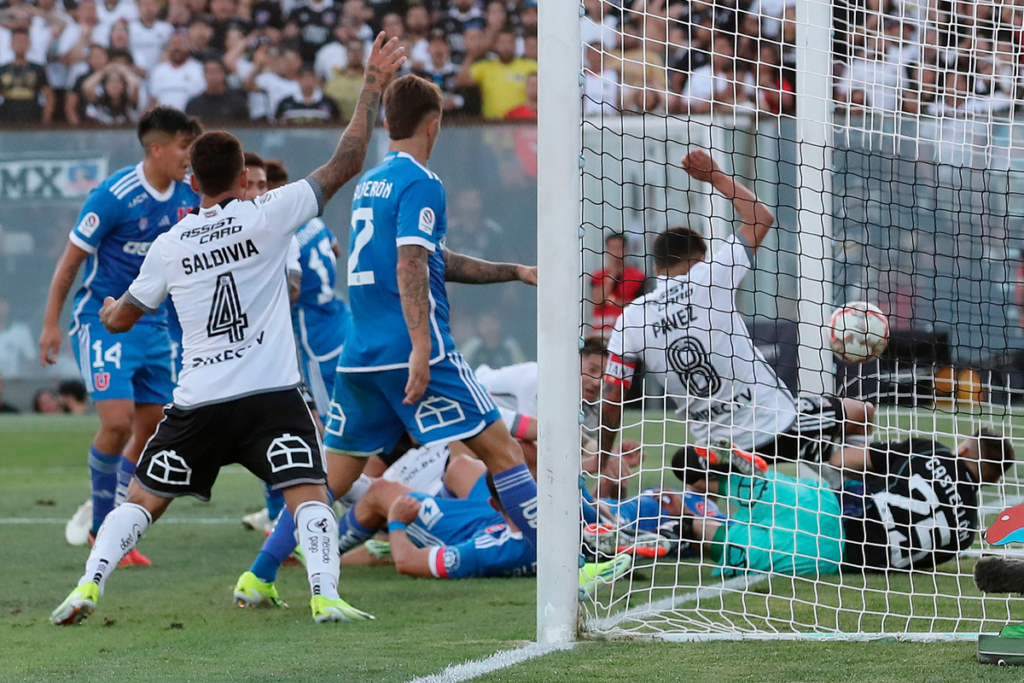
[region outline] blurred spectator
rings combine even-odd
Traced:
[[[870,114],[896,111],[900,103],[901,90],[904,86],[903,70],[900,65],[886,61],[881,37],[873,35],[866,38],[864,47],[858,50],[857,55],[850,61],[845,73],[836,86],[836,99],[847,104],[850,112]]]
[[[737,71],[730,41],[724,37],[719,37],[714,40],[710,63],[694,71],[687,80],[681,95],[678,99],[679,111],[694,114],[705,114],[711,112],[713,103],[717,103],[721,105],[752,109],[755,105],[756,92],[754,79],[749,73]]]
[[[282,100],[277,109],[275,118],[280,122],[295,123],[324,123],[338,120],[340,116],[338,105],[329,97],[325,96],[320,87],[321,83],[319,78],[311,66],[305,65],[300,69],[298,82],[300,87],[300,97],[291,95]]]
[[[611,5],[606,3],[602,0],[584,0],[585,15],[581,19],[581,38],[583,44],[597,44],[607,51],[617,48],[619,43],[618,22],[616,14],[607,10],[611,10]]]
[[[131,69],[120,64],[110,63],[101,70],[90,75],[82,85],[82,91],[86,102],[85,119],[107,125],[122,125],[138,122],[138,111],[140,80]]]
[[[421,3],[410,7],[405,18],[405,25],[407,34],[412,44],[412,49],[409,55],[410,60],[414,69],[419,65],[424,65],[430,60],[429,51],[429,38],[431,31],[429,14],[426,8]]]
[[[490,119],[499,119],[504,117],[508,112],[526,101],[526,76],[530,73],[535,73],[537,69],[537,61],[515,57],[515,35],[511,27],[505,27],[498,33],[495,43],[496,59],[481,59],[484,54],[467,52],[456,82],[459,87],[468,87],[479,85],[481,92],[483,117]]]
[[[318,50],[329,42],[332,31],[338,20],[339,14],[332,0],[305,0],[290,12],[284,34],[287,39],[297,39],[299,53],[304,63],[313,64]]]
[[[359,27],[363,24],[358,20],[351,17],[343,16],[339,21],[333,32],[333,40],[322,47],[318,52],[314,63],[314,67],[318,75],[326,82],[338,74],[342,73],[348,65],[348,57],[347,44],[353,40],[359,40]]]
[[[159,20],[160,5],[157,0],[138,0],[138,18],[130,23],[128,28],[129,38],[129,47],[135,64],[148,74],[159,62],[164,50],[167,46],[174,29],[168,22]]]
[[[674,93],[681,93],[690,75],[695,71],[709,64],[711,60],[712,36],[712,21],[709,17],[704,23],[690,26],[690,34],[687,46],[676,47],[671,53],[668,60],[670,90]]]
[[[521,57],[536,61],[538,57],[539,42],[535,26],[527,30],[522,38],[522,48]]]
[[[29,62],[26,56],[30,46],[29,32],[21,27],[11,31],[11,46],[14,56],[12,61],[0,67],[0,123],[24,124],[29,123],[51,123],[55,103],[53,92],[49,85],[45,68],[39,64]]]
[[[494,220],[483,215],[483,200],[478,188],[467,188],[457,194],[450,216],[448,236],[448,246],[457,253],[495,261],[504,261],[506,244],[504,244],[505,234],[503,228]]]
[[[81,0],[71,13],[75,20],[63,31],[58,42],[57,50],[60,61],[65,66],[64,73],[60,75],[59,87],[65,92],[63,102],[56,102],[56,106],[66,113],[68,97],[76,84],[79,77],[88,72],[90,68],[87,61],[91,45],[104,40],[109,29],[98,24],[95,0]],[[71,123],[76,123],[71,119],[66,119]],[[50,83],[56,88],[58,84]]]
[[[64,106],[65,119],[72,125],[77,125],[84,118],[87,101],[82,90],[82,86],[89,77],[101,70],[108,64],[108,54],[106,49],[98,45],[91,45],[88,49],[87,71],[76,77],[73,87],[66,92]]]
[[[622,104],[622,108],[627,111],[640,112],[656,111],[663,106],[666,87],[665,63],[662,55],[658,53],[656,43],[649,44],[644,39],[641,25],[637,22],[628,22],[624,25],[620,48],[615,56],[608,55],[605,64],[620,73]]]
[[[100,25],[110,26],[119,21],[130,22],[138,18],[139,12],[136,3],[132,0],[103,0],[97,6],[97,12]]]
[[[366,6],[363,0],[345,0],[342,9],[342,16],[358,21],[358,37],[363,40],[368,49],[376,34],[372,28],[366,23],[367,17],[371,12]]]
[[[624,307],[642,293],[646,277],[644,271],[626,264],[626,244],[624,236],[618,233],[614,233],[605,239],[604,267],[591,277],[590,301],[594,306],[592,321],[593,332],[607,337]]]
[[[88,410],[87,393],[85,385],[81,380],[74,379],[60,382],[57,391],[58,399],[62,406],[65,413],[77,415],[87,414]]]
[[[466,361],[473,369],[485,364],[493,368],[498,368],[519,363],[525,362],[526,358],[519,345],[513,337],[503,335],[501,321],[497,315],[491,314],[484,314],[478,319],[477,335],[466,343],[463,352]]]
[[[36,8],[29,27],[30,48],[26,56],[29,60],[46,66],[48,84],[55,90],[64,90],[67,68],[61,59],[61,43],[67,33],[67,40],[73,41],[75,37],[75,30],[71,28],[75,22],[63,9],[63,2],[59,9],[55,0],[36,0]]]
[[[23,322],[14,322],[10,320],[10,305],[6,299],[0,297],[0,375],[12,378],[16,378],[21,376],[22,361],[30,362],[37,357],[37,350],[29,327]]]
[[[253,69],[243,82],[243,88],[248,91],[265,93],[268,102],[267,111],[269,117],[273,117],[280,102],[289,96],[300,96],[301,92],[298,82],[299,70],[304,62],[296,49],[287,49],[280,53],[265,45],[261,45],[254,54]]]
[[[443,103],[445,116],[478,116],[480,112],[480,95],[478,87],[461,88],[456,85],[458,78],[459,68],[451,62],[449,45],[443,30],[439,27],[432,30],[429,43],[429,58],[417,74],[432,81],[441,88],[444,98]]]
[[[249,18],[252,28],[265,34],[268,29],[272,31],[279,31],[284,28],[284,16],[282,10],[282,4],[280,0],[255,0],[251,5],[249,11]]]
[[[758,62],[756,79],[758,110],[772,114],[795,114],[796,109],[795,88],[788,80],[783,69],[779,65],[778,48],[775,44],[765,41],[760,50],[761,58]]]
[[[752,37],[769,39],[778,42],[782,33],[783,17],[787,8],[796,6],[796,0],[754,0],[747,9],[747,13],[743,26],[743,32]]]
[[[207,90],[188,101],[185,110],[188,114],[197,117],[203,122],[224,121],[240,121],[249,119],[250,115],[248,99],[242,90],[228,87],[226,69],[219,60],[209,60],[204,65],[204,76]]]
[[[211,59],[219,59],[223,58],[223,52],[213,47],[214,30],[212,25],[206,18],[201,17],[192,20],[187,30],[187,35],[190,48],[190,56],[201,64]]]
[[[104,45],[109,50],[123,50],[130,53],[130,35],[128,31],[128,21],[120,20],[111,25],[106,41]]]
[[[149,77],[149,85],[150,105],[166,105],[183,111],[189,100],[205,90],[206,86],[202,65],[190,55],[188,37],[180,31],[173,34],[169,40],[166,60],[154,67]]]
[[[405,35],[405,25],[401,15],[394,12],[389,12],[383,16],[381,23],[381,29],[385,34],[386,40],[393,38],[403,38]],[[407,57],[410,56],[411,53],[407,53]]]
[[[364,45],[362,40],[357,38],[349,41],[347,48],[349,61],[344,71],[334,76],[323,88],[325,94],[335,102],[339,109],[342,120],[347,123],[351,117],[357,103],[362,84],[364,67]]]
[[[32,401],[32,412],[42,414],[60,414],[64,412],[62,405],[55,392],[49,389],[40,389],[35,392]]]
[[[527,75],[525,88],[527,98],[526,102],[506,113],[505,118],[511,120],[519,119],[526,120],[537,120],[538,104],[537,98],[538,92],[538,77],[536,71]]]
[[[448,39],[452,61],[457,65],[461,65],[466,55],[467,49],[465,39],[465,33],[468,26],[482,31],[485,25],[483,13],[479,9],[474,0],[452,0],[451,8],[440,24]]]
[[[584,114],[591,115],[602,113],[611,114],[617,112],[619,105],[619,80],[618,73],[613,69],[604,67],[604,59],[605,53],[600,49],[600,45],[595,43],[585,46],[584,58],[586,67],[584,71]]]
[[[230,30],[237,29],[245,33],[251,30],[251,23],[238,15],[237,10],[237,0],[210,0],[211,19],[210,23],[213,34],[208,46],[222,55],[226,50],[226,36]]]
[[[0,414],[14,414],[20,412],[16,407],[11,404],[7,403],[3,400],[3,378],[0,374]]]
[[[171,0],[167,6],[166,21],[175,29],[186,29],[191,21],[192,14],[187,4],[182,0]],[[279,6],[276,0],[262,0],[262,2],[272,2],[279,12]]]

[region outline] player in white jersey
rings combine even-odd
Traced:
[[[616,323],[609,342],[603,413],[602,451],[609,450],[620,424],[622,402],[638,360],[663,384],[666,397],[672,398],[685,419],[691,438],[701,444],[724,441],[771,458],[827,460],[833,437],[869,433],[873,406],[856,400],[814,396],[794,398],[755,346],[735,303],[735,291],[752,266],[753,254],[773,226],[774,215],[749,189],[721,171],[708,154],[698,149],[684,157],[682,166],[694,179],[709,183],[731,203],[743,226],[707,259],[704,238],[690,228],[673,228],[659,235],[653,247],[657,279],[654,291],[629,303]]]
[[[307,178],[275,190],[252,202],[244,200],[248,182],[241,143],[227,132],[210,132],[196,140],[191,153],[193,188],[201,194],[200,207],[153,242],[134,282],[117,301],[107,296],[99,316],[105,328],[114,334],[129,330],[144,314],[157,311],[168,295],[175,301],[183,334],[183,365],[171,405],[144,451],[124,504],[108,515],[100,529],[79,585],[51,615],[52,624],[74,625],[93,612],[110,572],[176,497],[188,494],[207,501],[221,466],[237,461],[275,489],[282,489],[297,524],[312,593],[311,608],[316,622],[372,618],[338,597],[339,562],[337,521],[327,499],[325,453],[315,421],[300,395],[285,276],[285,258],[292,235],[303,224],[322,213],[324,204],[362,168],[384,87],[406,59],[396,38],[385,45],[383,32],[377,38],[366,67],[363,89],[352,119],[331,159]]]

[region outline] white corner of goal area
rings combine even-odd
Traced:
[[[538,46],[539,50],[538,92],[538,188],[537,211],[538,251],[538,361],[539,367],[538,412],[545,417],[539,424],[538,459],[537,639],[540,644],[565,643],[575,639],[577,630],[579,527],[578,481],[579,461],[578,413],[580,402],[579,366],[580,308],[580,284],[581,166],[581,72],[580,3],[566,0],[539,2]]]

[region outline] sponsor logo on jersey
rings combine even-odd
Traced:
[[[186,275],[189,275],[229,263],[237,262],[259,254],[258,250],[251,239],[244,242],[239,242],[210,251],[183,258],[181,262]]]
[[[432,236],[436,220],[434,212],[430,207],[425,207],[420,211],[419,218],[419,222],[418,226],[420,231],[428,235]]]
[[[129,254],[141,256],[145,256],[152,244],[152,242],[126,242],[123,247],[123,252]]]
[[[136,207],[143,202],[146,196],[147,192],[142,192],[131,199],[128,205],[129,209]]]
[[[265,332],[261,332],[256,338],[256,342],[236,349],[226,349],[212,356],[202,357],[196,357],[192,359],[192,368],[207,365],[214,365],[223,362],[242,358],[249,349],[262,344]]]
[[[110,372],[98,372],[93,374],[93,382],[94,388],[98,391],[104,391],[109,388],[110,380]]]
[[[364,181],[356,186],[353,199],[358,200],[364,197],[379,198],[389,198],[393,189],[393,183],[386,181]]]
[[[180,240],[188,239],[199,236],[207,235],[214,232],[223,232],[223,229],[234,225],[236,219],[232,216],[228,216],[217,222],[186,230],[181,233]],[[223,234],[231,234],[230,232]],[[240,225],[237,227],[240,229]]]
[[[422,500],[418,516],[418,521],[419,525],[429,530],[444,516],[437,503],[433,498],[427,497]]]
[[[92,236],[100,224],[100,220],[98,216],[95,212],[88,212],[82,219],[77,228],[77,230],[82,236],[87,238]]]

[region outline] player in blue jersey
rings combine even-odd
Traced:
[[[166,308],[144,319],[129,333],[113,336],[99,323],[99,310],[105,297],[120,297],[136,277],[151,243],[183,218],[198,202],[198,194],[185,181],[192,142],[202,131],[197,120],[169,107],[158,107],[143,116],[138,126],[138,137],[144,149],[144,161],[116,172],[89,194],[52,278],[44,316],[39,355],[43,364],[55,364],[61,342],[59,319],[65,300],[84,262],[85,276],[75,298],[69,337],[85,384],[97,408],[101,425],[89,449],[93,536],[114,505],[119,482],[126,489],[144,445],[163,416],[163,405],[171,401],[173,387],[170,341]],[[136,550],[126,558],[127,563],[150,564]]]
[[[462,440],[491,470],[504,509],[532,546],[536,544],[536,484],[523,459],[523,452],[500,418],[496,406],[455,347],[450,331],[446,281],[479,284],[513,281],[536,285],[537,268],[514,264],[499,264],[459,255],[444,248],[447,226],[445,191],[440,179],[425,167],[441,129],[442,94],[435,84],[412,75],[394,80],[384,95],[385,125],[392,143],[383,161],[360,178],[354,193],[347,265],[351,320],[341,354],[326,426],[325,444],[328,455],[328,484],[336,498],[345,495],[361,475],[368,457],[389,452],[407,431],[421,445]],[[273,585],[259,580],[265,562],[276,567],[275,554],[265,545],[252,567],[239,578],[234,594],[237,604],[262,604],[273,599]],[[273,537],[279,535],[287,544],[293,519],[283,510]]]
[[[385,160],[362,176],[354,191],[347,272],[352,320],[341,356],[326,429],[325,445],[333,458],[329,465],[331,484],[336,495],[344,493],[360,474],[367,457],[389,451],[406,430],[422,444],[461,439],[488,466],[508,516],[532,545],[536,540],[536,484],[524,462],[521,449],[499,417],[495,405],[458,352],[450,335],[446,281],[478,284],[513,281],[536,284],[536,268],[513,264],[496,264],[456,254],[446,249],[447,220],[445,190],[439,178],[425,167],[440,133],[442,96],[437,86],[414,75],[396,79],[384,94],[385,120],[391,143]]]

